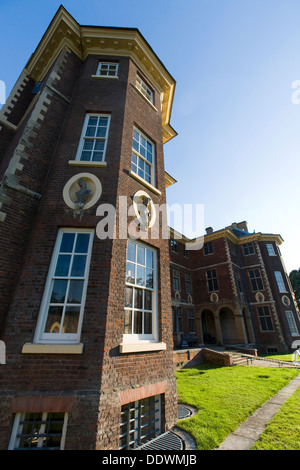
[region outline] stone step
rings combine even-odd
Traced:
[[[232,364],[235,365],[248,365],[249,363],[249,358],[246,357],[239,353],[232,352],[232,354],[230,351],[230,355],[232,358]]]

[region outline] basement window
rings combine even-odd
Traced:
[[[62,450],[64,447],[64,443],[67,424],[67,413],[54,413],[40,412],[38,413],[18,413],[16,414],[8,450]]]
[[[121,411],[120,441],[120,450],[127,450],[134,449],[156,437],[161,433],[161,396],[157,395],[123,405]]]

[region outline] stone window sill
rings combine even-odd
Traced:
[[[69,160],[68,162],[69,166],[76,166],[95,167],[107,167],[107,162],[101,162],[87,161],[73,160]]]
[[[128,353],[133,353],[146,352],[157,351],[166,350],[166,343],[160,342],[139,342],[135,343],[121,343],[120,346],[120,352],[121,354]]]
[[[91,75],[91,78],[96,79],[102,79],[106,80],[104,79],[113,80],[119,80],[119,77],[117,76],[111,76],[95,75]]]
[[[142,178],[135,173],[131,171],[129,172],[130,176],[131,176],[142,184],[156,194],[160,196],[161,195],[161,191],[160,191],[152,185],[149,183],[148,183]]]
[[[83,354],[83,343],[77,344],[42,344],[26,343],[23,345],[22,352],[24,354]]]

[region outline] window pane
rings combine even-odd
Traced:
[[[103,141],[105,140],[99,140],[95,142],[94,150],[101,151],[103,151],[105,142]]]
[[[128,310],[125,310],[124,317],[124,334],[132,334],[132,311]]]
[[[140,157],[138,160],[138,164],[139,170],[140,168],[142,172],[144,172],[145,164],[144,159],[143,161]]]
[[[133,140],[133,149],[138,152],[139,152],[139,145],[138,136],[136,141],[135,137]],[[135,155],[134,151],[133,154],[134,155]]]
[[[147,269],[146,272],[146,287],[151,288],[153,288],[153,270]]]
[[[143,307],[143,290],[141,289],[135,289],[134,303],[134,307],[137,309],[142,309]]]
[[[143,291],[145,292],[145,304],[144,309],[147,310],[152,310],[152,292],[147,290]]]
[[[66,307],[65,315],[64,319],[63,332],[66,333],[77,333],[78,323],[80,312],[80,307]]]
[[[125,290],[125,307],[129,307],[132,308],[133,292],[133,288],[131,287],[126,287]]]
[[[142,178],[144,178],[144,170],[143,170],[139,168],[138,169],[138,175]]]
[[[83,151],[81,155],[81,161],[90,161],[91,157],[91,152],[85,151]]]
[[[128,242],[127,255],[127,260],[135,262],[136,260],[136,245],[130,242]]]
[[[85,150],[89,150],[91,151],[93,149],[94,141],[93,139],[85,139],[84,145],[83,148]]]
[[[65,297],[68,281],[66,280],[55,280],[53,284],[52,292],[50,300],[50,303],[64,303]]]
[[[133,263],[129,262],[127,262],[126,280],[126,282],[133,284],[135,283],[135,265]]]
[[[136,284],[141,286],[145,286],[145,268],[141,266],[137,265],[137,275]]]
[[[144,334],[147,335],[151,335],[152,331],[152,312],[145,312],[144,319]]]
[[[134,334],[142,334],[142,312],[140,311],[134,311]]]
[[[78,280],[71,280],[70,283],[67,302],[70,303],[81,303],[84,281]]]
[[[133,161],[131,167],[132,172],[137,173],[138,169],[137,171],[137,167],[135,163],[134,165]]]
[[[85,234],[79,233],[77,236],[76,244],[75,249],[75,253],[87,253],[88,251],[89,242],[90,236],[89,234]]]
[[[86,135],[88,137],[93,137],[95,136],[96,128],[97,127],[88,126],[86,132],[85,136]]]
[[[45,332],[48,333],[58,333],[60,332],[60,328],[61,320],[63,312],[63,307],[59,307],[51,306],[49,308],[46,326],[45,328]]]
[[[55,272],[55,276],[58,277],[67,277],[69,272],[70,261],[71,259],[71,255],[59,255]]]
[[[97,130],[96,137],[101,138],[105,138],[106,136],[106,127],[99,127]]]
[[[142,265],[145,266],[145,248],[142,247],[138,245],[137,248],[137,263]]]
[[[98,118],[94,116],[90,116],[89,118],[88,125],[96,126],[98,121]]]
[[[99,162],[99,161],[103,161],[103,152],[100,152],[96,151],[98,152],[93,152],[93,156],[92,161]]]
[[[133,151],[132,156],[132,163],[136,165],[137,165],[137,156]]]
[[[108,123],[108,118],[106,117],[101,117],[100,116],[98,125],[104,127],[106,127]]]
[[[86,261],[86,256],[80,255],[75,255],[73,259],[73,262],[71,272],[71,276],[78,277],[82,277],[84,276]]]
[[[147,156],[146,157],[150,164],[151,163],[152,165],[152,152],[147,151]]]
[[[62,237],[62,240],[60,250],[61,253],[71,253],[73,249],[73,245],[75,237],[75,234],[73,233],[64,233]]]

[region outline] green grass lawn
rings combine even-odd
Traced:
[[[227,435],[235,430],[239,425],[243,421],[272,396],[276,393],[298,374],[299,370],[276,368],[246,367],[241,366],[216,368],[204,365],[189,369],[181,369],[176,372],[177,383],[178,401],[195,407],[198,411],[197,415],[191,418],[178,421],[177,426],[190,434],[194,439],[199,450],[210,450],[220,445]]]
[[[291,362],[293,361],[293,358],[294,354],[290,353],[291,354],[279,355],[272,355],[264,356],[262,357],[273,359],[284,361]]]
[[[300,389],[298,389],[283,405],[254,446],[253,446],[252,450],[300,450]]]

